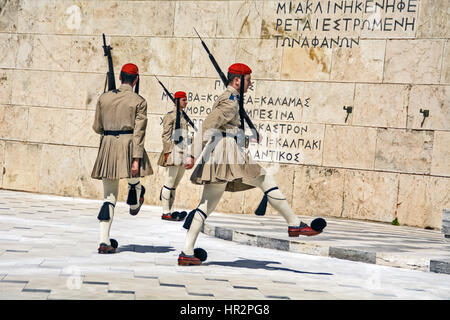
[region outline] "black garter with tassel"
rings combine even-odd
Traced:
[[[255,214],[259,216],[261,216],[265,215],[267,207],[268,198],[267,194],[272,191],[278,189],[278,187],[274,187],[264,192],[264,196],[256,210],[255,209]]]
[[[112,205],[114,208],[115,206],[113,203],[109,202],[104,202],[101,208],[97,218],[101,221],[106,221],[110,220],[109,205]]]
[[[141,183],[139,182],[135,184],[129,184],[130,188],[127,199],[126,203],[129,205],[134,205],[138,204],[137,198],[136,195],[136,186]]]

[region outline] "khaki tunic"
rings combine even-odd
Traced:
[[[133,158],[140,158],[140,163],[138,176],[142,177],[154,174],[147,154],[144,148],[145,135],[147,123],[147,104],[144,98],[132,91],[132,87],[126,84],[122,84],[117,93],[111,91],[104,93],[100,96],[97,104],[93,129],[97,133],[101,135],[100,145],[97,157],[92,172],[91,177],[95,179],[111,179],[132,178],[131,167]],[[111,131],[133,130],[134,134],[123,134],[115,136],[111,135],[104,135],[104,131]]]
[[[202,131],[197,134],[195,138],[191,153],[195,156],[196,164],[190,179],[194,184],[227,183],[226,191],[233,192],[246,190],[254,187],[244,182],[252,180],[259,176],[264,175],[265,171],[262,167],[249,157],[243,148],[239,146],[233,136],[238,132],[240,124],[239,108],[237,96],[239,92],[229,85],[222,95],[220,95],[214,104],[211,112],[206,118],[202,125]],[[232,136],[222,137],[222,132]]]
[[[165,167],[170,166],[176,166],[183,165],[186,157],[190,155],[188,146],[190,142],[189,131],[188,132],[189,125],[185,118],[180,113],[180,128],[183,139],[183,141],[176,145],[173,140],[174,133],[176,121],[176,106],[174,109],[165,115],[163,119],[163,130],[162,137],[163,149],[158,160],[158,165]],[[166,153],[170,153],[166,161],[164,156]]]

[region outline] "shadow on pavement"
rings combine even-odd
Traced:
[[[146,253],[150,253],[148,252],[155,253],[165,253],[170,252],[176,250],[172,247],[168,246],[150,246],[144,245],[128,244],[130,245],[119,246],[119,249],[118,247],[116,253],[124,252],[129,251],[127,252]]]
[[[304,274],[321,275],[333,275],[332,273],[316,272],[311,272],[296,270],[282,267],[270,266],[268,264],[280,264],[280,262],[274,261],[266,261],[254,260],[244,259],[240,258],[242,259],[231,262],[207,262],[202,264],[206,266],[216,265],[223,266],[240,268],[257,269],[275,270],[280,271],[285,271]]]

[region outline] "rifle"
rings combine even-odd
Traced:
[[[239,112],[241,119],[241,126],[244,131],[244,119],[250,128],[255,138],[259,143],[260,136],[254,125],[245,110],[243,106],[243,99],[244,98],[243,89],[242,84],[243,86],[243,77],[241,77],[241,90],[240,97],[239,101],[242,103],[239,103]],[[229,86],[228,85],[228,80],[220,68],[215,59],[202,39],[195,28],[194,29],[196,33],[208,55],[211,62],[218,73],[225,87]]]
[[[104,92],[106,91],[106,81],[108,84],[108,91],[115,90],[116,90],[115,78],[114,73],[111,51],[113,49],[110,45],[106,45],[105,33],[104,35],[103,33],[103,45],[104,55],[107,56],[108,64],[108,69],[107,76],[105,81],[105,85]]]
[[[155,77],[159,83],[162,87],[166,94],[172,101],[175,105],[176,102],[175,99],[172,95],[167,89],[161,81],[155,76]],[[181,113],[185,119],[193,128],[196,132],[198,131],[193,122],[186,113],[182,110],[181,111],[180,109]],[[179,104],[177,104],[177,113],[179,109]]]

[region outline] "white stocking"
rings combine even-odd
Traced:
[[[103,179],[104,195],[104,202],[111,202],[114,206],[109,204],[109,211],[110,219],[106,221],[100,221],[100,243],[104,243],[110,246],[110,230],[114,215],[114,208],[117,200],[119,185],[119,180],[107,179]]]
[[[202,210],[208,217],[212,212],[213,212],[220,200],[224,192],[226,187],[226,182],[221,184],[208,184],[204,185],[202,196],[198,209]],[[190,227],[187,233],[185,244],[183,251],[186,255],[194,255],[194,246],[197,238],[202,228],[205,218],[198,210],[195,214]]]

